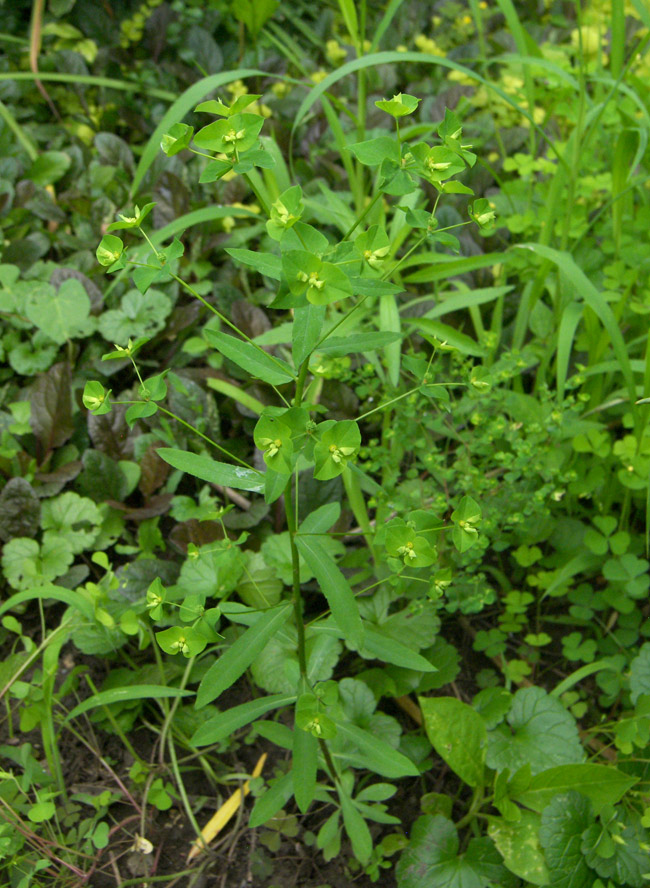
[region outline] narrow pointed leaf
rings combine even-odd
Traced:
[[[76,706],[67,715],[65,720],[67,721],[97,707],[141,699],[149,699],[170,698],[192,696],[193,692],[178,688],[147,684],[116,688],[99,692]]]
[[[263,613],[253,625],[230,646],[208,670],[199,687],[195,708],[201,708],[217,698],[239,678],[263,649],[271,637],[279,630],[286,620],[290,608],[289,604],[282,604]]]
[[[250,374],[272,385],[281,385],[292,381],[294,377],[291,367],[283,361],[273,358],[260,348],[251,343],[239,340],[232,336],[218,331],[205,330],[203,335],[208,342],[229,360],[236,364]]]
[[[274,782],[265,793],[258,798],[254,806],[249,819],[249,827],[254,828],[262,825],[272,818],[287,804],[293,793],[293,774],[290,772]]]
[[[352,742],[358,749],[365,766],[390,779],[397,779],[409,776],[419,776],[420,772],[414,762],[396,750],[385,741],[347,721],[335,719],[338,732]]]
[[[302,813],[306,813],[313,800],[316,786],[318,755],[318,741],[311,733],[296,727],[293,733],[293,746],[292,769],[294,795],[299,808]]]
[[[264,489],[264,475],[255,470],[220,462],[209,457],[196,454],[173,448],[159,448],[155,453],[173,467],[202,480],[236,489],[260,492]]]
[[[330,607],[334,619],[344,634],[345,639],[355,648],[361,647],[363,640],[363,631],[357,602],[349,584],[337,566],[335,561],[316,536],[304,536],[296,535],[296,543],[300,553],[317,579]]]
[[[216,715],[205,722],[197,729],[190,741],[193,746],[203,746],[215,743],[232,735],[235,731],[256,720],[268,712],[291,704],[295,699],[295,695],[276,694],[250,701],[234,707]]]

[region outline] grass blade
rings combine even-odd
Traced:
[[[172,687],[143,684],[117,688],[99,692],[76,706],[68,713],[65,719],[66,722],[90,710],[98,707],[140,699],[149,699],[172,698],[192,696],[194,692]]]
[[[576,330],[582,316],[583,308],[578,302],[571,302],[564,309],[560,323],[557,338],[556,375],[557,398],[559,403],[563,402],[568,369]]]
[[[635,405],[636,391],[632,370],[630,364],[626,345],[611,308],[600,293],[578,266],[571,255],[540,244],[519,244],[517,248],[531,250],[555,265],[564,277],[598,317],[607,333],[627,387],[631,403],[630,408],[635,418],[635,427],[639,421],[639,412]]]
[[[263,74],[262,70],[243,68],[212,75],[203,78],[183,92],[171,105],[150,137],[143,151],[137,166],[130,192],[132,197],[136,194],[145,175],[160,150],[160,142],[163,135],[175,124],[180,122],[210,92],[233,81]]]
[[[18,592],[5,601],[0,606],[0,616],[24,602],[36,599],[43,600],[57,600],[77,609],[90,622],[94,622],[94,607],[92,603],[77,591],[68,589],[52,584],[46,584],[35,588]]]

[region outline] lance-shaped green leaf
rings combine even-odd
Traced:
[[[216,121],[203,128],[196,134],[194,141],[197,146],[219,153],[230,155],[246,151],[254,145],[265,121],[260,115],[248,113],[237,113],[225,119]]]
[[[291,473],[292,469],[293,443],[291,437],[291,428],[280,420],[272,416],[262,415],[256,425],[254,431],[254,440],[257,447],[263,451],[263,457],[267,467],[280,474],[287,475]]]
[[[363,761],[364,767],[370,768],[379,774],[391,779],[397,779],[409,776],[420,776],[420,771],[413,761],[389,745],[386,741],[352,723],[340,718],[334,718],[337,729],[340,735],[350,741],[359,751],[359,759]]]
[[[206,329],[203,333],[205,339],[229,360],[236,364],[253,376],[272,385],[281,385],[292,381],[294,377],[291,367],[282,360],[273,358],[262,349],[249,342],[242,341],[222,332]]]
[[[254,806],[249,819],[249,826],[253,828],[260,826],[272,818],[287,804],[293,793],[293,776],[291,772],[271,782],[268,790],[259,797]]]
[[[384,111],[396,119],[412,114],[417,109],[420,99],[412,95],[399,93],[388,100],[380,100],[375,102],[376,107]]]
[[[326,310],[325,306],[318,306],[308,303],[304,305],[296,307],[294,311],[294,318],[292,330],[292,352],[294,363],[298,366],[309,356],[319,341]]]
[[[298,222],[304,211],[304,205],[302,201],[302,190],[300,186],[296,185],[284,191],[271,206],[270,218],[266,225],[269,235],[275,240],[279,240],[285,232]]]
[[[147,699],[145,700],[168,698],[174,698],[192,696],[193,692],[173,687],[140,684],[124,687],[114,688],[95,694],[73,708],[65,717],[66,722],[100,706],[107,706],[115,704],[123,704],[133,700]]]
[[[62,602],[80,611],[87,621],[94,622],[94,609],[93,604],[85,594],[52,584],[48,582],[43,585],[33,587],[16,593],[0,604],[0,616],[26,602],[34,599],[43,600],[51,599]],[[6,578],[9,579],[11,575],[11,569],[8,564],[7,549],[12,543],[21,542],[23,538],[16,538],[5,545],[3,553],[3,567]],[[36,552],[30,547],[26,555],[33,560],[38,556],[38,544],[34,541],[28,540],[35,548]],[[70,560],[64,558],[63,569],[59,571],[59,576],[69,566]]]
[[[247,630],[231,645],[207,671],[199,687],[195,708],[201,708],[216,699],[240,677],[264,648],[269,640],[281,627],[287,619],[291,606],[285,603],[261,614],[254,624]]]
[[[318,347],[318,351],[334,356],[341,356],[358,353],[363,353],[375,351],[397,342],[401,339],[401,334],[396,332],[381,331],[379,332],[359,333],[344,337],[331,337],[327,339]]]
[[[337,789],[339,795],[345,830],[351,842],[354,855],[362,865],[366,865],[370,860],[372,852],[372,836],[365,820],[349,796],[344,791],[340,784]]]
[[[361,444],[361,434],[357,423],[351,419],[338,422],[329,420],[319,426],[319,439],[314,446],[315,471],[313,476],[318,480],[329,480],[336,477],[342,473],[349,460],[353,459],[357,454]]]
[[[212,744],[229,737],[241,728],[260,718],[268,712],[292,704],[296,695],[277,694],[249,701],[216,714],[198,727],[191,739],[191,744],[195,746],[203,746]]]
[[[178,123],[173,125],[167,133],[162,136],[160,145],[163,152],[168,156],[173,156],[177,154],[188,147],[192,139],[194,132],[194,127],[182,123]]]
[[[264,488],[264,474],[255,470],[223,463],[206,456],[196,454],[173,448],[159,448],[155,453],[173,467],[202,480],[212,483],[237,489],[261,492]]]
[[[452,513],[451,518],[455,525],[452,531],[452,539],[458,551],[462,553],[474,545],[478,538],[478,532],[477,525],[481,519],[481,510],[479,506],[473,498],[468,496],[464,496],[461,501],[457,509]]]
[[[313,800],[316,787],[318,760],[318,740],[311,730],[304,730],[297,727],[293,733],[292,768],[294,795],[299,808],[302,813],[306,813]]]
[[[295,540],[299,551],[317,580],[329,604],[333,618],[343,633],[346,641],[352,647],[357,649],[363,644],[363,631],[357,601],[348,582],[339,569],[334,559],[320,541],[318,536],[302,536],[297,533]]]

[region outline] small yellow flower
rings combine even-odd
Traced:
[[[326,41],[325,48],[325,53],[326,57],[331,64],[337,65],[347,57],[347,51],[334,39]]]
[[[540,125],[544,121],[546,117],[545,109],[539,106],[535,106],[533,110],[533,117],[535,124]]]
[[[472,78],[460,71],[455,70],[451,70],[447,75],[447,79],[454,82],[457,82],[463,85],[472,85],[476,82]]]
[[[415,45],[421,52],[437,56],[444,57],[445,54],[433,39],[426,37],[423,33],[416,36],[414,41]]]
[[[234,100],[237,98],[248,93],[248,89],[242,80],[237,80],[226,86],[226,90],[230,93]]]
[[[310,79],[316,84],[320,83],[328,76],[328,72],[323,69],[319,69],[310,75]]]
[[[574,29],[571,33],[571,44],[577,51],[582,44],[582,52],[587,56],[595,56],[599,51],[602,44],[602,37],[601,32],[598,27],[591,25],[585,25],[579,29]]]
[[[282,81],[277,81],[272,85],[271,89],[275,96],[279,98],[283,98],[289,93],[291,89],[290,85]]]

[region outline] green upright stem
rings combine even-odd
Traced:
[[[334,782],[338,782],[339,778],[329,749],[325,740],[321,738],[318,738],[319,745],[331,777]]]
[[[290,477],[286,487],[284,496],[285,510],[290,538],[290,544],[292,560],[292,584],[293,594],[292,599],[298,639],[298,660],[301,676],[306,679],[307,670],[306,663],[305,636],[305,629],[302,610],[302,603],[300,573],[299,555],[295,541],[295,537],[297,530],[297,525],[292,495],[292,482]]]
[[[290,538],[290,545],[292,560],[292,595],[294,614],[298,638],[298,660],[301,676],[306,679],[307,669],[306,665],[305,630],[302,607],[299,555],[295,540],[297,529],[296,511],[293,500],[292,481],[290,476],[284,495],[285,510]],[[296,385],[294,404],[295,408],[301,406],[309,366],[309,355],[301,364]],[[296,499],[298,494],[296,483]]]
[[[347,240],[367,215],[377,202],[383,195],[383,191],[378,191],[372,199],[362,211],[352,226],[344,235],[343,240]]]
[[[298,378],[296,384],[296,388],[294,400],[294,407],[301,407],[307,373],[308,375],[309,363],[309,357],[307,357],[300,366]]]
[[[236,462],[249,469],[255,471],[254,467],[244,460],[241,459],[223,447],[177,415],[158,404],[158,410],[163,413],[171,417],[186,427],[220,451]]]

